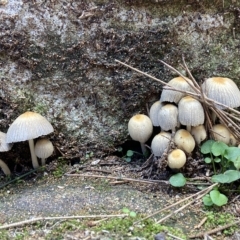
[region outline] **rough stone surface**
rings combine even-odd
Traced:
[[[0,0],[0,7],[0,124],[1,131],[6,131],[9,125],[19,114],[27,110],[37,111],[47,117],[53,123],[55,130],[54,139],[65,154],[79,154],[79,149],[83,149],[83,154],[88,150],[98,149],[99,153],[113,151],[116,145],[123,143],[127,137],[127,121],[136,112],[146,113],[146,104],[151,104],[160,97],[161,86],[157,82],[142,76],[118,64],[113,60],[118,59],[153,75],[165,81],[169,81],[175,74],[162,65],[158,60],[163,60],[182,71],[182,55],[184,55],[187,63],[196,79],[200,81],[207,77],[220,75],[231,78],[238,83],[240,75],[239,61],[240,15],[240,2],[235,0],[222,1],[164,0],[96,0],[86,1],[66,0],[36,1],[16,0]]]

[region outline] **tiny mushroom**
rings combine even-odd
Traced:
[[[0,132],[0,152],[3,152],[8,151],[12,148],[12,144],[10,144],[6,143],[6,134],[2,132]],[[0,159],[0,167],[4,173],[4,174],[8,176],[9,174],[10,176],[11,172],[9,168],[5,162]]]
[[[159,111],[158,116],[158,121],[160,126],[163,131],[167,131],[170,130],[173,132],[175,132],[175,129],[178,125],[178,109],[175,105],[171,104],[167,104],[163,106],[162,107]]]
[[[180,149],[176,149],[174,150],[170,153],[168,155],[168,166],[172,169],[179,169],[183,167],[185,165],[186,161],[186,156],[184,152]]]
[[[54,150],[53,144],[52,143],[49,139],[45,138],[41,138],[43,139],[40,139],[36,142],[34,150],[35,150],[35,153],[37,157],[41,158],[41,162],[42,166],[46,164],[45,159],[52,155],[52,154]]]
[[[128,123],[128,131],[132,139],[140,142],[142,151],[144,153],[146,152],[146,148],[144,143],[149,139],[152,134],[153,130],[153,126],[151,121],[149,117],[143,114],[137,114],[130,119]]]
[[[212,129],[214,138],[216,141],[220,141],[226,143],[224,144],[229,144],[230,140],[230,133],[228,129],[222,124],[215,124],[217,125],[213,125]]]
[[[163,88],[163,90],[160,99],[161,102],[171,102],[178,103],[182,97],[184,97],[186,94],[182,92],[177,91],[168,89],[169,87],[167,86]],[[187,81],[182,77],[180,76],[175,78],[174,78],[168,82],[168,84],[176,89],[183,91],[186,91],[193,92],[191,85],[193,85],[192,81],[186,77]]]
[[[167,148],[170,142],[171,138],[171,134],[167,132],[161,132],[155,136],[152,141],[151,146],[152,151],[154,155],[158,157],[162,155]]]
[[[204,123],[204,111],[202,106],[200,102],[197,100],[189,96],[185,96],[187,97],[183,97],[179,102],[178,107],[179,116],[179,120],[181,124],[187,126],[187,129],[190,133],[191,130],[191,126],[197,126]]]
[[[204,140],[206,139],[207,135],[206,129],[205,129],[204,125],[199,125],[191,128],[191,133],[195,140],[197,144],[199,144]]]
[[[34,169],[38,168],[39,164],[36,156],[34,150],[34,143],[33,139],[43,135],[46,135],[54,131],[52,126],[45,117],[44,117],[37,113],[28,111],[22,114],[17,118],[15,120],[8,129],[7,134],[6,142],[8,143],[19,142],[28,140],[31,154],[32,162]]]
[[[160,101],[156,101],[151,107],[149,112],[149,116],[152,122],[153,126],[159,126],[158,117],[158,113],[161,108],[163,105]]]
[[[188,153],[191,153],[195,147],[195,141],[193,137],[187,130],[183,129],[179,129],[176,133],[174,137],[174,142],[176,143],[177,147]]]

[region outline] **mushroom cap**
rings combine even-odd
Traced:
[[[8,143],[24,141],[31,139],[33,139],[43,135],[46,135],[54,131],[52,126],[45,117],[44,117],[37,113],[28,111],[22,114],[12,123],[7,132],[6,142]]]
[[[6,143],[6,133],[0,132],[0,152],[2,152],[9,151],[12,147],[13,144]]]
[[[238,141],[237,140],[231,132],[230,135],[229,144],[232,146],[237,146],[238,145]]]
[[[197,126],[204,123],[204,117],[205,119],[203,107],[199,101],[189,96],[185,96],[187,97],[184,97],[179,101],[178,108],[179,115],[178,115],[180,123],[183,125],[190,126]]]
[[[160,126],[162,130],[167,131],[175,128],[178,124],[178,109],[175,105],[171,104],[167,104],[163,106],[162,107],[158,113],[158,121]]]
[[[188,153],[191,153],[195,147],[195,141],[193,137],[187,130],[183,129],[179,129],[176,133],[174,137],[174,142],[176,143],[177,147]]]
[[[186,95],[185,93],[180,92],[167,89],[168,88],[167,86],[163,88],[163,90],[160,99],[161,102],[173,102],[178,103],[180,99]],[[175,78],[174,78],[168,82],[168,86],[169,85],[175,88],[183,91],[187,91],[191,92],[193,91],[191,86],[188,83],[188,82],[193,85],[192,81],[190,79],[186,78],[189,81],[187,82],[184,78],[180,76]]]
[[[155,156],[162,156],[165,150],[168,146],[171,139],[171,134],[166,132],[161,132],[155,136],[152,141],[151,146],[152,151]]]
[[[218,102],[228,106],[232,108],[239,107],[240,105],[240,92],[235,82],[228,78],[218,77],[213,77],[205,80],[202,85],[203,92],[207,95],[206,96]],[[224,109],[224,107],[222,106],[216,105],[216,107],[220,109]]]
[[[158,113],[161,108],[163,105],[160,101],[156,101],[151,107],[149,112],[149,116],[152,122],[153,126],[159,126],[158,117]]]
[[[191,128],[191,133],[197,143],[198,144],[199,144],[204,140],[206,139],[207,135],[206,130],[204,126],[205,125],[199,125]]]
[[[172,169],[179,169],[183,167],[185,165],[186,161],[186,156],[184,152],[180,149],[177,149],[173,150],[170,154],[169,152],[168,159],[168,166]]]
[[[140,142],[141,143],[145,143],[150,137],[152,135],[153,127],[152,123],[149,117],[143,114],[137,114],[130,119],[128,123],[128,130],[130,135],[132,139]]]
[[[50,156],[51,156],[54,150],[54,148],[52,142],[46,138],[42,138],[44,139],[39,139],[36,143],[34,148],[36,156],[40,158],[44,158],[44,159],[49,157]]]
[[[213,125],[212,129],[214,138],[216,141],[220,141],[226,143],[224,144],[229,144],[230,140],[230,133],[228,129],[222,124],[215,124],[217,125]]]

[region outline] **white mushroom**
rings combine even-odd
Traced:
[[[177,131],[174,137],[174,142],[176,143],[177,147],[188,153],[191,153],[195,147],[195,141],[193,137],[188,131],[184,129],[181,129]]]
[[[46,135],[52,132],[53,132],[53,128],[46,118],[37,113],[28,111],[22,114],[12,123],[7,132],[7,136],[6,141],[8,143],[19,142],[28,140],[31,154],[32,162],[33,166],[35,169],[39,167],[39,164],[36,156],[34,152],[34,143],[33,139],[43,135]]]
[[[216,141],[220,141],[226,144],[229,144],[230,140],[230,133],[228,129],[222,124],[217,124],[212,127],[212,129],[214,138]]]
[[[186,95],[185,93],[180,92],[173,90],[169,90],[167,86],[163,88],[163,90],[160,99],[161,102],[171,102],[178,103],[180,99]],[[168,84],[176,89],[180,89],[178,90],[193,92],[192,88],[189,84],[193,85],[192,81],[186,77],[187,81],[183,78],[181,77],[176,77],[169,81]]]
[[[143,114],[137,114],[130,119],[128,123],[128,131],[132,139],[136,141],[139,141],[141,145],[142,151],[144,153],[146,152],[146,148],[144,143],[149,139],[152,134],[153,130],[153,126],[151,121],[149,117]]]
[[[153,126],[159,126],[158,117],[159,110],[160,110],[163,105],[160,101],[156,101],[151,107],[149,112],[149,116],[152,122]]]
[[[180,149],[177,149],[173,150],[170,154],[169,152],[168,159],[168,166],[172,169],[179,169],[183,167],[185,165],[186,161],[186,156],[184,152]]]
[[[204,140],[206,139],[207,135],[206,129],[205,129],[204,125],[199,125],[191,128],[191,133],[197,143],[198,144],[199,144]]]
[[[152,141],[151,146],[152,151],[155,156],[162,156],[162,155],[169,144],[171,139],[171,134],[166,132],[161,132],[155,136]]]
[[[35,153],[37,157],[41,158],[41,160],[42,166],[46,164],[45,159],[51,156],[54,150],[54,148],[52,142],[46,138],[41,138],[43,139],[40,139],[36,142],[34,150],[35,150]]]
[[[191,130],[191,126],[197,126],[204,123],[204,119],[205,119],[204,115],[204,111],[202,106],[200,102],[197,100],[189,96],[186,96],[179,101],[178,108],[179,115],[179,120],[181,124],[187,126],[187,130],[190,132]]]
[[[9,151],[12,147],[13,144],[10,144],[6,143],[6,134],[2,132],[0,132],[0,152],[2,152]],[[11,172],[9,168],[5,162],[0,159],[0,167],[4,173],[4,174],[8,176],[9,174],[10,176]]]
[[[175,105],[171,104],[167,104],[163,106],[162,106],[160,110],[159,109],[158,117],[158,121],[161,128],[164,131],[172,130],[172,132],[175,132],[175,128],[177,127],[178,123],[178,109]]]

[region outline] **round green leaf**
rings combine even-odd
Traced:
[[[136,212],[132,211],[130,211],[129,216],[134,218],[135,217],[137,216]]]
[[[214,157],[214,162],[219,163],[221,162],[221,158],[217,157],[215,159]]]
[[[212,162],[212,159],[209,157],[207,157],[204,159],[205,163],[209,163],[208,164]]]
[[[186,183],[186,179],[183,175],[182,173],[177,173],[179,174],[176,174],[170,177],[169,181],[172,186],[177,187],[181,187],[185,185]]]
[[[231,161],[233,161],[237,159],[239,156],[240,158],[240,148],[236,147],[228,147],[228,150],[227,148],[224,154],[224,157]]]
[[[229,146],[222,142],[217,141],[219,142],[215,142],[212,144],[211,151],[212,152],[214,156],[223,156],[225,151],[228,147]]]
[[[237,170],[226,170],[228,171],[224,172],[224,175],[228,177],[228,179],[229,179],[227,183],[230,183],[239,179],[240,179],[240,172]]]
[[[212,200],[211,199],[209,194],[206,195],[202,198],[204,199],[202,199],[205,206],[212,206],[213,204]]]
[[[124,207],[122,210],[122,212],[127,214],[131,212],[130,211],[128,208]]]
[[[130,157],[133,156],[134,152],[132,150],[128,150],[126,154],[129,158]]]
[[[228,183],[229,179],[229,177],[227,175],[223,174],[219,174],[217,175],[213,175],[211,179],[212,179],[213,182],[220,183]]]
[[[238,171],[240,168],[240,156],[235,160],[233,161],[234,165]]]
[[[209,140],[205,142],[204,142],[202,146],[201,147],[201,153],[206,154],[211,153],[211,148],[213,144],[215,141],[213,140]]]
[[[228,202],[228,198],[223,194],[222,194],[217,190],[212,190],[210,193],[210,197],[213,203],[218,206],[222,206],[226,204]]]
[[[123,159],[127,162],[131,162],[131,158],[129,157]]]

